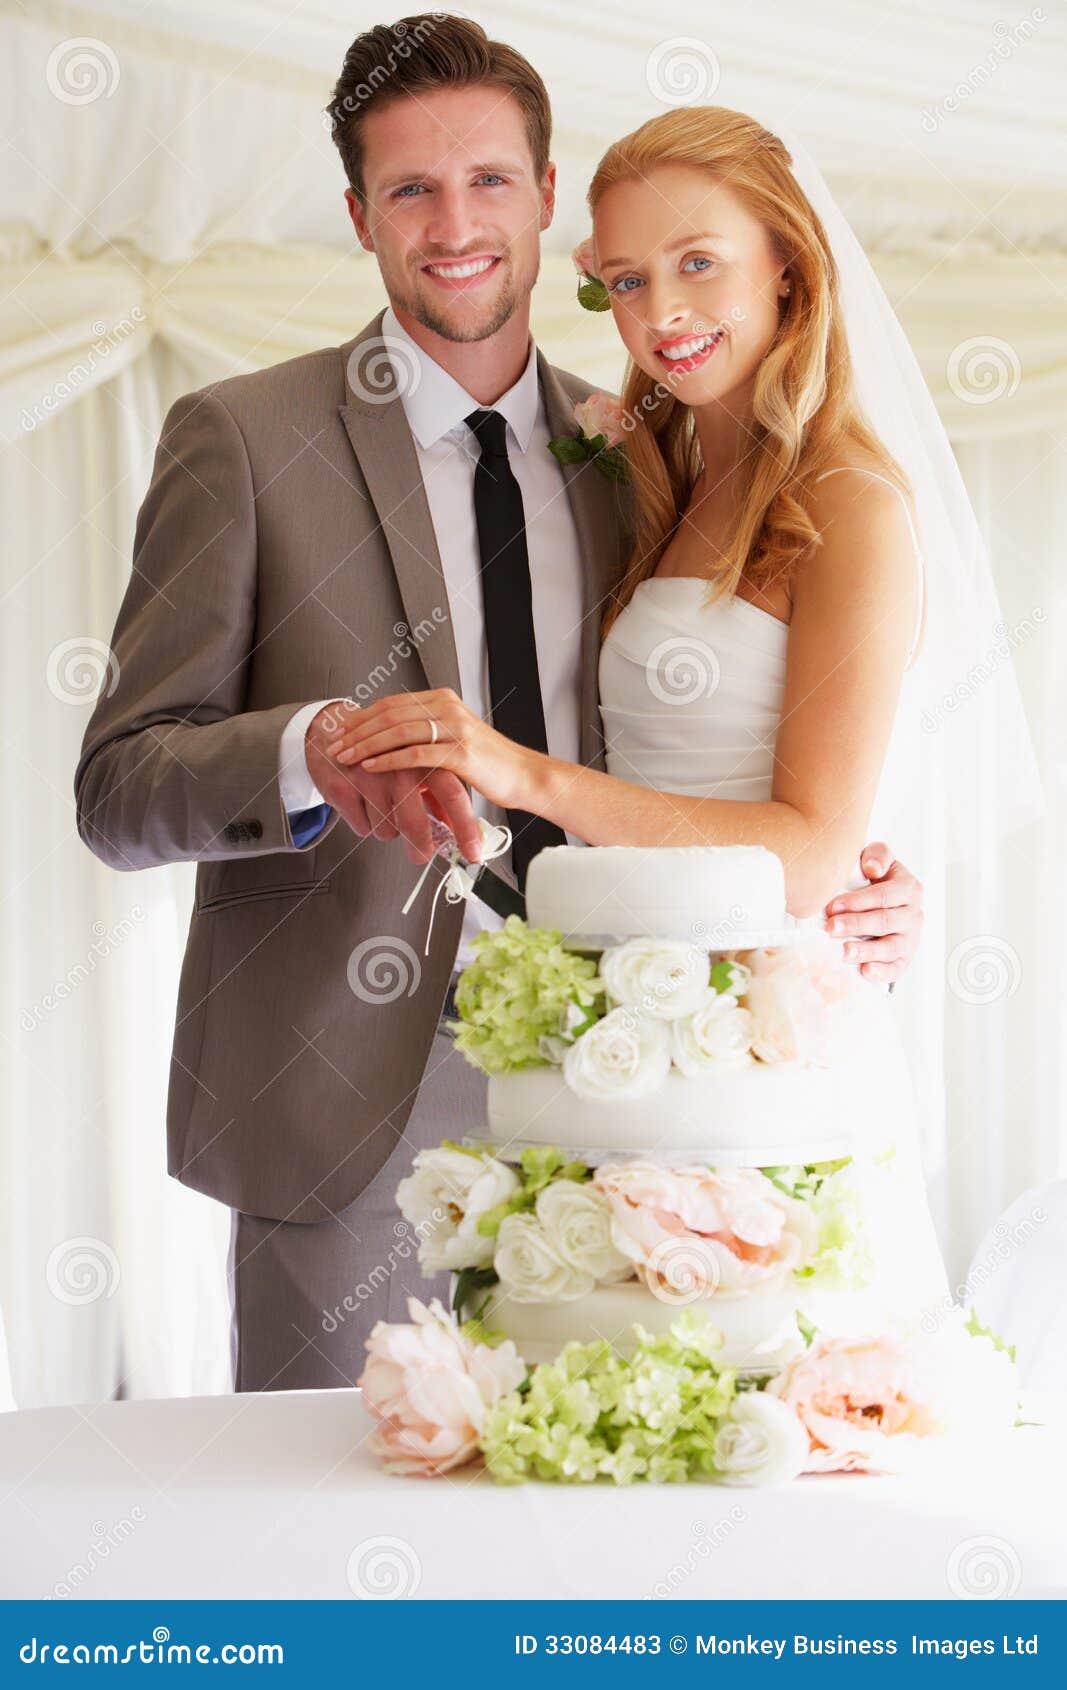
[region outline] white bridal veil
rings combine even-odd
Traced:
[[[871,837],[885,837],[921,877],[972,854],[979,793],[995,792],[998,832],[1009,833],[1041,813],[1042,797],[1035,755],[1012,663],[1013,633],[1003,619],[986,549],[952,449],[911,347],[863,249],[832,196],[821,171],[793,134],[768,122],[790,151],[795,175],[824,226],[840,277],[842,307],[859,402],[872,428],[900,464],[912,487],[925,570],[926,626],[921,653],[905,679],[897,725],[871,827]]]

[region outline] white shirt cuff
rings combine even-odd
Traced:
[[[289,720],[281,735],[279,755],[279,783],[283,807],[289,816],[319,806],[326,802],[312,780],[307,768],[305,738],[308,726],[318,712],[331,703],[343,702],[339,699],[327,699],[302,706]]]

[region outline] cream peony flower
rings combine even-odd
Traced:
[[[752,1049],[757,1057],[767,1063],[796,1062],[806,1065],[829,1066],[840,1041],[845,1037],[848,1011],[856,1002],[858,974],[843,961],[839,949],[827,936],[814,933],[794,946],[748,952],[745,959],[752,975],[745,988],[745,1005],[753,1016]]]
[[[731,1404],[728,1419],[716,1435],[713,1452],[719,1481],[730,1486],[771,1485],[790,1481],[804,1471],[808,1454],[808,1436],[796,1414],[779,1399],[762,1391],[751,1391],[738,1394]]]
[[[492,1156],[475,1155],[444,1146],[416,1153],[411,1174],[401,1182],[395,1196],[402,1215],[416,1229],[421,1240],[417,1258],[427,1274],[487,1265],[493,1260],[494,1240],[477,1232],[477,1221],[482,1214],[510,1198],[520,1187],[516,1172]]]
[[[710,965],[707,953],[683,941],[636,938],[603,951],[600,962],[600,975],[610,996],[616,1003],[636,1009],[657,1019],[672,1020],[692,1014],[701,1006],[709,989]]]
[[[890,1473],[905,1470],[920,1452],[922,1441],[943,1429],[932,1376],[923,1370],[905,1344],[887,1336],[868,1340],[818,1339],[766,1387],[798,1416],[809,1437],[808,1472],[855,1471]]]
[[[625,438],[621,407],[616,399],[600,391],[591,394],[586,399],[575,404],[573,408],[574,420],[587,439],[591,440],[602,434],[609,448],[620,444]]]
[[[817,1230],[807,1205],[782,1193],[765,1175],[754,1169],[721,1169],[693,1166],[670,1170],[648,1163],[601,1164],[592,1181],[611,1203],[615,1246],[634,1262],[639,1278],[663,1301],[687,1302],[722,1291],[750,1290],[784,1278],[811,1260],[817,1247]]]
[[[628,1008],[616,1008],[608,1013],[568,1049],[563,1060],[563,1075],[568,1086],[575,1094],[588,1100],[637,1098],[647,1096],[661,1086],[670,1071],[670,1041],[666,1024]]]
[[[565,1258],[543,1224],[533,1213],[519,1213],[506,1216],[500,1225],[493,1264],[498,1275],[502,1291],[516,1303],[570,1302],[589,1293],[595,1284],[593,1273],[575,1266]]]
[[[538,1195],[535,1208],[537,1217],[558,1254],[578,1272],[590,1274],[599,1284],[632,1277],[633,1269],[630,1259],[616,1248],[612,1240],[611,1223],[611,1208],[605,1196],[590,1184],[560,1178],[544,1187]]]
[[[475,1456],[487,1409],[520,1385],[528,1372],[511,1341],[492,1347],[469,1340],[435,1300],[428,1308],[413,1297],[407,1302],[411,1324],[376,1323],[367,1341],[367,1361],[358,1383],[367,1409],[379,1420],[373,1446],[391,1472],[425,1476],[448,1472]]]
[[[739,1006],[735,996],[708,987],[703,1001],[692,1013],[671,1022],[672,1054],[675,1066],[690,1077],[725,1067],[752,1066],[751,1044],[753,1020],[748,1010]]]

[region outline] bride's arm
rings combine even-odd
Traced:
[[[795,573],[783,710],[776,740],[772,797],[765,801],[707,799],[666,793],[517,746],[474,715],[449,691],[401,695],[373,705],[333,749],[344,762],[365,761],[376,769],[441,766],[451,769],[499,805],[541,814],[591,844],[668,846],[760,843],[776,853],[785,866],[788,905],[794,915],[818,914],[844,881],[860,853],[898,699],[901,678],[918,608],[916,562],[902,501],[891,488],[864,475],[845,473],[823,482],[816,518],[824,541]]]

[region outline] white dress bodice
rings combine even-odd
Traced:
[[[789,625],[738,596],[723,595],[709,603],[710,582],[698,576],[654,576],[639,584],[608,632],[600,655],[599,684],[608,773],[630,782],[684,795],[759,802],[771,799],[777,739],[785,688]],[[908,745],[917,725],[911,718],[910,671],[905,673],[895,726],[870,819],[867,839],[892,837],[904,857],[907,843]],[[917,647],[922,623],[922,561],[915,528],[911,529],[920,586],[918,613],[908,663]],[[849,882],[864,884],[857,862]]]

